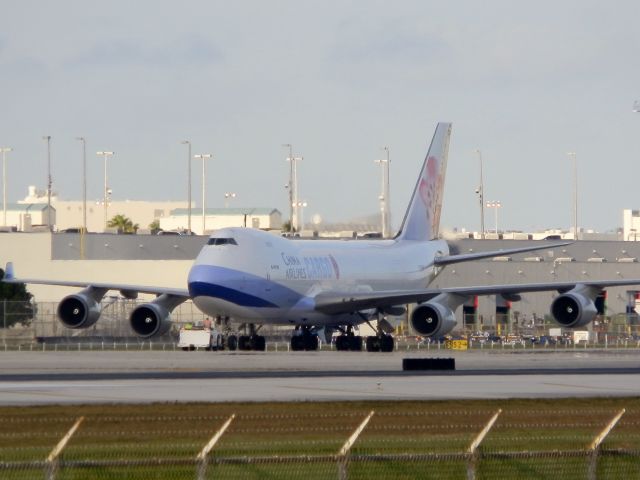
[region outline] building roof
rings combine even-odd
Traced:
[[[45,211],[49,205],[46,203],[7,203],[6,207],[7,211],[16,211],[21,212],[28,213],[32,211]],[[51,207],[52,211],[55,211],[55,207],[52,205]]]
[[[273,208],[255,207],[249,207],[243,208],[240,207],[236,208],[205,208],[205,215],[209,216],[213,215],[220,216],[265,215],[270,215],[274,213],[280,213],[278,209]],[[188,208],[178,208],[170,211],[170,216],[184,216],[188,215]],[[191,211],[192,216],[202,215],[202,208],[192,208]]]

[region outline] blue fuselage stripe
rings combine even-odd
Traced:
[[[247,307],[282,308],[293,305],[302,298],[302,295],[287,287],[266,278],[240,271],[222,267],[201,264],[193,266],[189,274],[188,286],[191,297],[207,296],[224,300],[240,306]]]
[[[248,294],[232,288],[205,282],[189,282],[189,289],[191,297],[206,296],[222,299],[244,307],[277,307],[277,305],[254,295]]]

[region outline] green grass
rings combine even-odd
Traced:
[[[597,467],[598,478],[640,478],[640,398],[593,399],[370,402],[174,404],[126,405],[91,405],[0,408],[0,462],[43,461],[80,415],[86,418],[61,455],[62,467],[55,478],[62,479],[162,478],[170,479],[195,478],[197,454],[232,413],[236,418],[211,454],[206,478],[301,478],[308,480],[338,477],[338,464],[333,456],[371,410],[376,412],[351,451],[352,458],[348,465],[349,478],[384,478],[399,479],[422,478],[466,478],[467,460],[460,456],[499,407],[503,412],[481,446],[481,457],[477,464],[477,478],[585,478],[590,459],[581,453],[622,407],[627,411],[604,443]],[[30,468],[26,465],[0,471],[0,479],[16,479],[43,477],[43,468]],[[64,462],[87,462],[104,462],[99,466],[65,466]],[[103,464],[123,460],[147,462],[136,466]],[[516,458],[508,452],[523,454]],[[572,457],[561,452],[574,452]],[[618,455],[607,452],[624,451]]]

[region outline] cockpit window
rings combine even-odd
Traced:
[[[237,245],[237,243],[234,238],[209,238],[208,242],[206,243],[209,245]]]

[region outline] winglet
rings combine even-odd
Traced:
[[[14,271],[13,263],[12,262],[8,262],[7,261],[6,266],[2,280],[12,280],[15,278]]]

